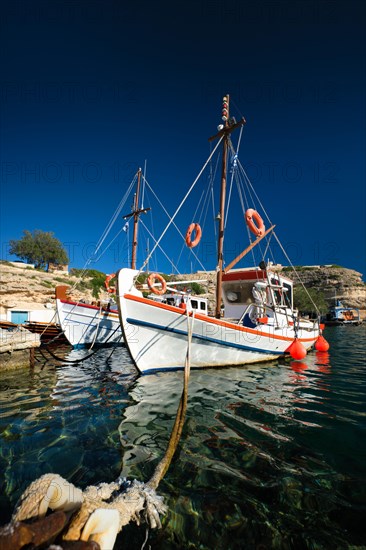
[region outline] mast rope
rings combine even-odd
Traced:
[[[173,220],[169,213],[164,206],[147,181],[146,184],[152,193],[167,216],[169,220]],[[175,223],[176,222],[172,221],[173,226],[177,231],[182,238],[185,241],[185,237],[179,228]],[[205,271],[205,269],[194,251],[192,249],[192,253],[195,257],[195,258],[200,264],[204,271]],[[154,236],[150,234],[150,235],[156,243],[157,242]],[[179,272],[178,268],[174,265],[174,267],[177,271],[178,274]],[[163,251],[159,243],[158,247]],[[179,257],[177,263],[178,265],[180,256]],[[171,259],[169,258],[170,263],[172,263]],[[182,250],[184,248],[184,244],[183,246]],[[144,266],[147,263],[145,262]]]
[[[294,265],[293,265],[280,240],[276,232],[274,230],[272,233],[275,239],[286,259],[289,263],[295,273],[298,280],[308,297],[315,309],[317,315],[321,315],[316,305],[311,297]],[[238,164],[247,186],[249,194],[255,196],[257,201],[264,213],[269,223],[272,224],[272,222],[267,212],[254,189],[246,172],[239,160],[238,159]],[[264,253],[266,253],[269,247],[270,242],[272,235],[268,239],[266,248]],[[252,250],[253,262],[255,262],[254,254],[254,250]],[[273,255],[271,250],[272,259],[273,259]]]
[[[175,265],[172,260],[164,250],[159,243],[158,247],[164,255],[172,265],[177,271],[178,275],[179,274],[179,270],[178,269]],[[142,220],[140,220],[140,222],[149,235],[149,237],[150,235],[155,242],[155,238],[151,233]]]
[[[109,244],[108,247],[103,250],[97,258],[96,257],[99,250],[103,244],[111,230],[116,221],[120,215],[121,211],[125,204],[137,179],[137,175],[135,174],[128,188],[107,225],[97,243],[94,251],[89,257],[85,263],[80,275],[79,280],[83,279],[91,262],[98,261],[103,255],[112,243]],[[75,289],[78,283],[78,281],[71,287],[71,291]]]
[[[170,226],[173,222],[178,213],[186,200],[195,186],[198,180],[207,166],[223,138],[221,137],[207,160],[194,181],[172,217],[159,238],[156,242],[152,250],[148,256],[140,269],[139,274],[143,270],[162,239]]]
[[[229,193],[226,210],[225,221],[225,228],[226,228],[229,211],[230,204],[234,178],[236,175],[236,170],[238,157],[243,129],[243,126],[241,126],[239,135],[238,142],[236,149],[234,147],[230,138],[229,143],[229,148],[232,155],[231,161],[232,165],[230,172],[231,172],[230,185]]]

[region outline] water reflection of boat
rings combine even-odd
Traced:
[[[323,372],[318,365],[321,360],[328,365],[329,354],[318,354],[307,357],[308,364],[295,361],[286,366],[277,363],[249,365],[247,369],[232,367],[224,369],[206,369],[192,372],[189,383],[189,394],[186,421],[186,452],[180,455],[180,469],[190,470],[193,462],[199,464],[200,470],[206,466],[228,472],[234,469],[232,465],[224,463],[210,453],[213,443],[224,449],[227,442],[240,446],[256,441],[257,437],[284,442],[291,439],[291,426],[301,424],[317,428],[317,409],[322,403],[319,393],[324,382],[318,372]],[[145,478],[164,454],[175,417],[183,385],[183,377],[179,371],[168,371],[138,377],[129,390],[130,404],[123,410],[123,419],[119,427],[120,439],[123,449],[123,467],[121,475],[128,477],[140,476],[143,470]],[[311,413],[309,417],[298,408],[311,404]],[[290,426],[289,433],[285,426]],[[242,475],[236,470],[235,475]]]

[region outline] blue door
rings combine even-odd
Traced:
[[[11,311],[11,322],[12,322],[16,324],[22,324],[28,321],[28,312],[24,311]]]

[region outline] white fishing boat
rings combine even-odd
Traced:
[[[111,285],[116,275],[113,273],[106,276],[105,283],[105,289],[110,298],[105,300],[100,300],[90,303],[80,300],[74,300],[70,295],[70,288],[64,284],[56,287],[55,291],[57,316],[60,327],[69,344],[76,348],[98,346],[123,343],[123,336],[116,302],[114,301],[115,287]],[[133,226],[131,268],[136,269],[139,219],[141,214],[148,212],[151,208],[144,208],[139,205],[141,190],[142,171],[139,169],[130,187],[136,182],[132,212],[122,217],[126,220],[133,217]],[[187,302],[188,294],[183,291],[178,293],[176,288],[172,289],[173,293],[154,295],[152,298],[160,302],[171,303]],[[207,313],[207,300],[198,297],[194,298],[190,296],[191,307],[198,309],[202,313]],[[175,286],[184,285],[188,281],[176,281]],[[140,285],[141,289],[148,290],[148,286]],[[114,218],[119,218],[115,213]]]
[[[68,341],[74,347],[99,346],[109,344],[123,343],[123,337],[116,303],[112,298],[115,292],[115,288],[109,284],[115,276],[114,272],[106,276],[105,283],[105,288],[111,298],[107,300],[99,300],[99,303],[87,303],[74,300],[68,296],[69,287],[62,285],[57,286],[55,290],[57,315],[61,329]],[[135,270],[136,264],[138,229],[139,216],[151,208],[140,208],[139,203],[142,173],[140,168],[129,188],[136,182],[136,191],[134,195],[134,201],[131,213],[122,217],[126,219],[133,218],[133,233],[131,267]],[[119,211],[117,210],[113,218],[117,220]]]
[[[211,140],[218,138],[223,145],[219,221],[218,241],[215,316],[202,315],[191,307],[189,299],[185,309],[165,303],[159,303],[143,295],[134,282],[141,271],[123,268],[117,274],[117,301],[124,340],[134,363],[141,373],[163,370],[184,368],[187,354],[187,342],[189,341],[189,358],[191,368],[235,366],[273,360],[286,354],[300,360],[317,342],[317,349],[328,349],[328,345],[322,336],[319,320],[301,319],[293,304],[293,282],[285,277],[268,262],[262,260],[258,267],[233,271],[233,267],[250,251],[274,232],[274,224],[266,230],[261,216],[258,211],[247,207],[243,213],[246,223],[255,238],[227,267],[224,263],[225,200],[229,158],[231,154],[230,172],[239,174],[241,165],[230,137],[231,133],[245,123],[244,118],[237,122],[229,116],[229,96],[224,96],[222,115],[224,124],[219,126],[217,134]],[[186,234],[186,242],[189,248],[194,248],[199,242],[202,231],[198,223],[191,223]],[[152,292],[164,292],[164,281],[160,274],[152,273],[148,280]],[[222,318],[222,306],[226,316]],[[216,147],[209,158],[216,152]]]
[[[100,302],[100,304],[89,304],[78,301],[71,300],[67,295],[69,288],[65,285],[60,285],[56,287],[56,308],[60,325],[65,336],[72,347],[82,347],[96,345],[123,343],[123,337],[120,325],[118,310],[115,303],[107,302]]]

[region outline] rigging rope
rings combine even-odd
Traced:
[[[137,179],[137,175],[135,174],[128,188],[120,202],[111,218],[103,232],[97,244],[93,253],[87,260],[81,272],[79,279],[80,280],[82,279],[87,271],[88,267],[92,261],[97,261],[101,258],[112,243],[110,243],[97,257],[97,254],[119,216],[121,211],[125,204]],[[75,289],[78,283],[78,281],[72,286],[71,290]]]
[[[175,223],[169,213],[161,202],[160,200],[151,187],[147,181],[146,184],[151,192],[156,199],[168,218],[172,222],[173,226],[177,231],[182,238],[185,241],[185,237],[179,228]],[[200,264],[203,270],[205,271],[205,269],[193,249],[191,249],[191,251],[195,258]],[[150,234],[156,244],[157,242],[154,236]],[[158,246],[163,252],[166,255],[159,243],[158,243]],[[178,268],[174,265],[174,266],[177,271],[178,274],[179,272]],[[146,261],[143,266],[140,271],[141,271],[146,264]],[[178,265],[180,257],[180,255],[177,262]],[[172,263],[171,259],[169,258],[170,263]],[[182,250],[184,249],[184,245],[183,244]],[[159,241],[160,242],[161,238]]]
[[[314,307],[317,314],[320,315],[320,313],[316,305],[311,297],[294,265],[292,263],[290,259],[278,237],[275,231],[273,231],[271,236],[267,240],[267,246],[264,253],[265,255],[269,247],[271,237],[273,235],[286,259],[289,263],[293,270],[298,280],[308,297]],[[269,223],[272,225],[272,222],[267,212],[254,189],[246,172],[239,160],[238,161],[239,168],[243,176],[247,186],[248,192],[251,197],[254,196],[260,206],[266,217]],[[254,250],[252,250],[253,262],[255,262],[254,255]],[[273,260],[273,255],[271,252],[272,258]],[[265,259],[264,255],[261,256]],[[243,190],[245,196],[245,192],[243,188]],[[240,198],[241,196],[240,192],[239,194]],[[243,203],[241,199],[242,205],[243,207]]]
[[[163,232],[154,246],[141,268],[139,272],[141,272],[144,268],[148,262],[157,247],[170,226],[173,222],[178,213],[197,182],[216,150],[220,144],[223,138],[221,137],[217,144],[194,181],[181,202],[173,216],[165,228]]]

